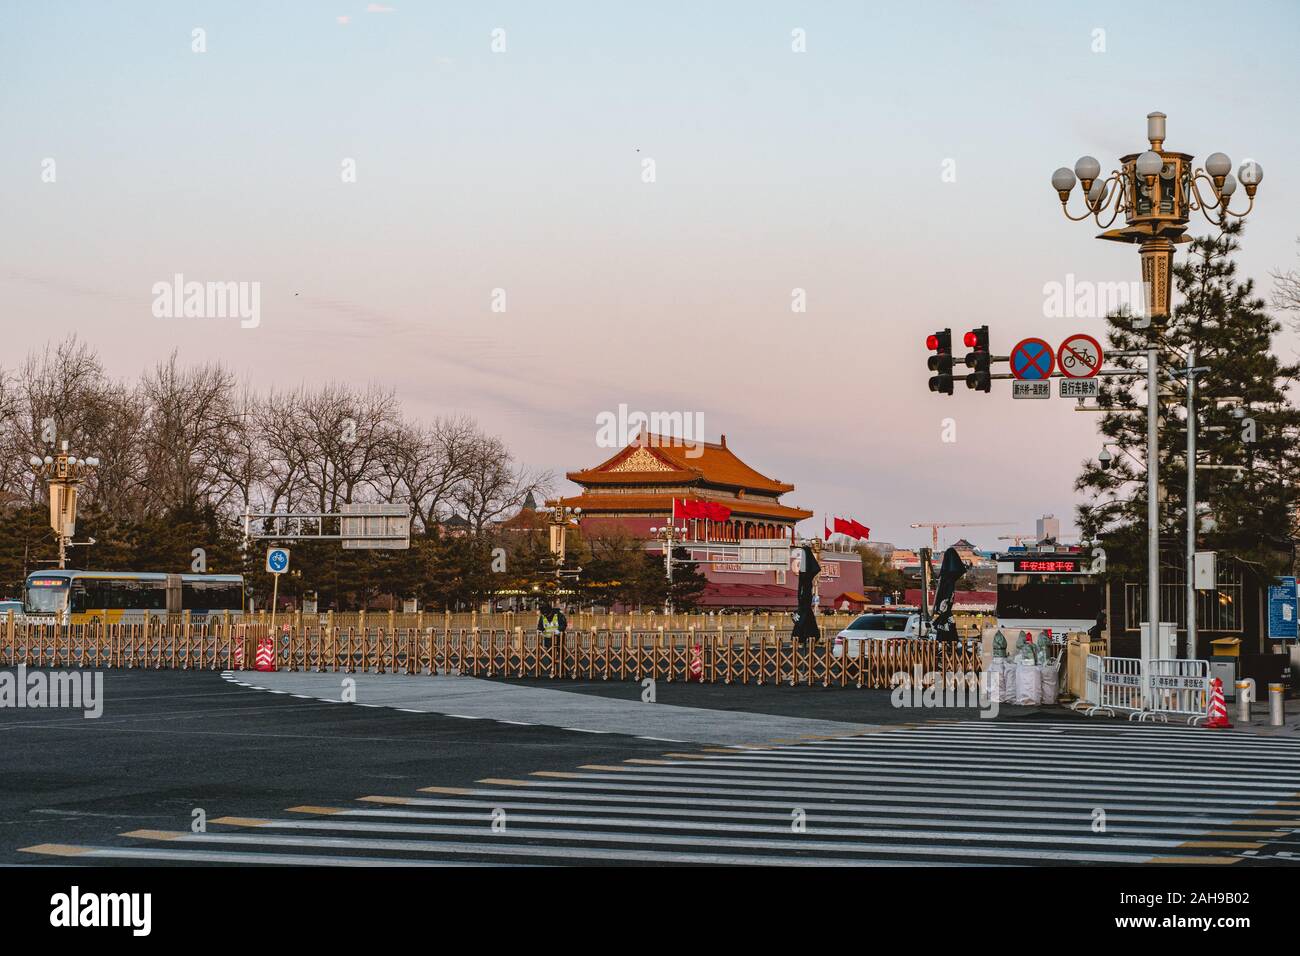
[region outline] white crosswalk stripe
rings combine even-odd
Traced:
[[[126,855],[121,847],[78,847],[85,858],[204,859],[374,866],[390,861],[417,863],[796,865],[967,865],[1236,863],[1252,855],[1272,855],[1280,844],[1300,851],[1300,742],[1204,730],[1076,721],[1008,723],[973,721],[914,725],[877,733],[763,747],[721,748],[535,773],[522,778],[489,778],[457,787],[428,787],[418,793],[366,795],[353,806],[299,806],[269,819],[216,818],[205,833],[144,830],[123,834],[138,850]]]

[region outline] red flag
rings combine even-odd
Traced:
[[[829,526],[826,522],[825,515],[823,520],[824,526],[824,540],[828,542],[832,534],[832,532]]]
[[[843,534],[852,537],[856,534],[851,521],[837,517],[833,519],[833,530],[837,533]]]
[[[730,508],[719,503],[713,502],[703,502],[704,505],[707,510],[706,516],[712,520],[721,522],[728,520],[732,512]]]
[[[686,519],[701,517],[698,508],[698,503],[693,501],[673,498],[673,515],[674,520],[679,518]]]
[[[855,530],[855,537],[861,540],[865,540],[869,539],[870,529],[853,519],[851,522]]]

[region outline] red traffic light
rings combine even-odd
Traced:
[[[930,334],[926,340],[927,348],[930,350],[937,350],[939,347],[939,340],[938,336],[934,334]]]
[[[975,348],[978,343],[978,337],[975,331],[973,330],[965,333],[963,342],[967,348]]]

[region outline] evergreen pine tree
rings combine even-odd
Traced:
[[[1300,415],[1286,393],[1300,371],[1298,363],[1282,361],[1272,351],[1272,336],[1282,328],[1269,314],[1252,281],[1239,279],[1233,257],[1243,227],[1236,221],[1216,235],[1194,239],[1174,272],[1181,301],[1160,337],[1161,385],[1159,471],[1162,501],[1161,524],[1165,568],[1180,573],[1187,516],[1185,378],[1170,374],[1186,366],[1190,347],[1195,365],[1209,368],[1196,377],[1198,463],[1241,467],[1240,471],[1219,468],[1198,470],[1196,495],[1201,515],[1197,546],[1256,564],[1266,576],[1289,571],[1300,491],[1294,478],[1300,459],[1295,444]],[[1146,376],[1103,379],[1099,404],[1112,410],[1101,419],[1100,430],[1115,456],[1111,469],[1103,470],[1095,459],[1087,461],[1075,487],[1092,498],[1077,510],[1083,539],[1105,544],[1111,573],[1135,572],[1146,566]],[[1113,354],[1146,348],[1146,330],[1135,327],[1136,318],[1125,311],[1107,316],[1111,366],[1144,370],[1146,359]],[[1227,399],[1241,399],[1236,414]]]

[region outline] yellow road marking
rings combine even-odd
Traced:
[[[253,818],[233,816],[226,816],[217,818],[208,822],[236,826],[241,826],[258,827],[268,825],[271,821],[260,818]]]
[[[410,799],[401,797],[381,795],[372,795],[359,798],[357,800],[368,802],[384,804],[401,805],[406,805],[410,803]]]
[[[58,856],[77,856],[92,852],[87,848],[71,845],[55,844],[48,843],[19,848],[19,852]]]
[[[524,786],[533,786],[537,781],[507,779],[503,778],[484,778],[475,782],[484,784],[497,785]]]
[[[1183,843],[1178,847],[1188,849],[1194,848],[1203,849],[1257,849],[1262,848],[1264,844],[1253,842],[1215,841],[1205,841],[1197,840]]]
[[[342,808],[306,805],[287,808],[286,812],[304,813],[324,815],[330,815],[347,812]]]
[[[583,770],[606,771],[628,771],[636,768],[621,766],[591,765],[583,765],[578,768]]]
[[[140,829],[121,834],[121,836],[143,839],[158,840],[175,840],[184,836],[184,832],[152,829]]]
[[[1270,838],[1283,837],[1289,834],[1285,831],[1234,830],[1226,831],[1210,831],[1202,835],[1209,836],[1249,837],[1258,838]]]
[[[673,761],[649,759],[647,758],[629,758],[623,762],[633,764],[669,766],[675,765]]]
[[[1173,857],[1155,857],[1149,860],[1149,864],[1190,865],[1229,865],[1237,862],[1239,858],[1227,856],[1175,856]]]
[[[550,771],[538,771],[529,775],[533,776],[563,778],[569,779],[576,778],[581,778],[585,775],[572,772]]]
[[[421,788],[420,792],[438,793],[456,795],[465,795],[470,794],[474,791],[468,788],[430,786]],[[361,799],[370,800],[376,802],[405,802],[405,798],[391,798],[367,797]]]

